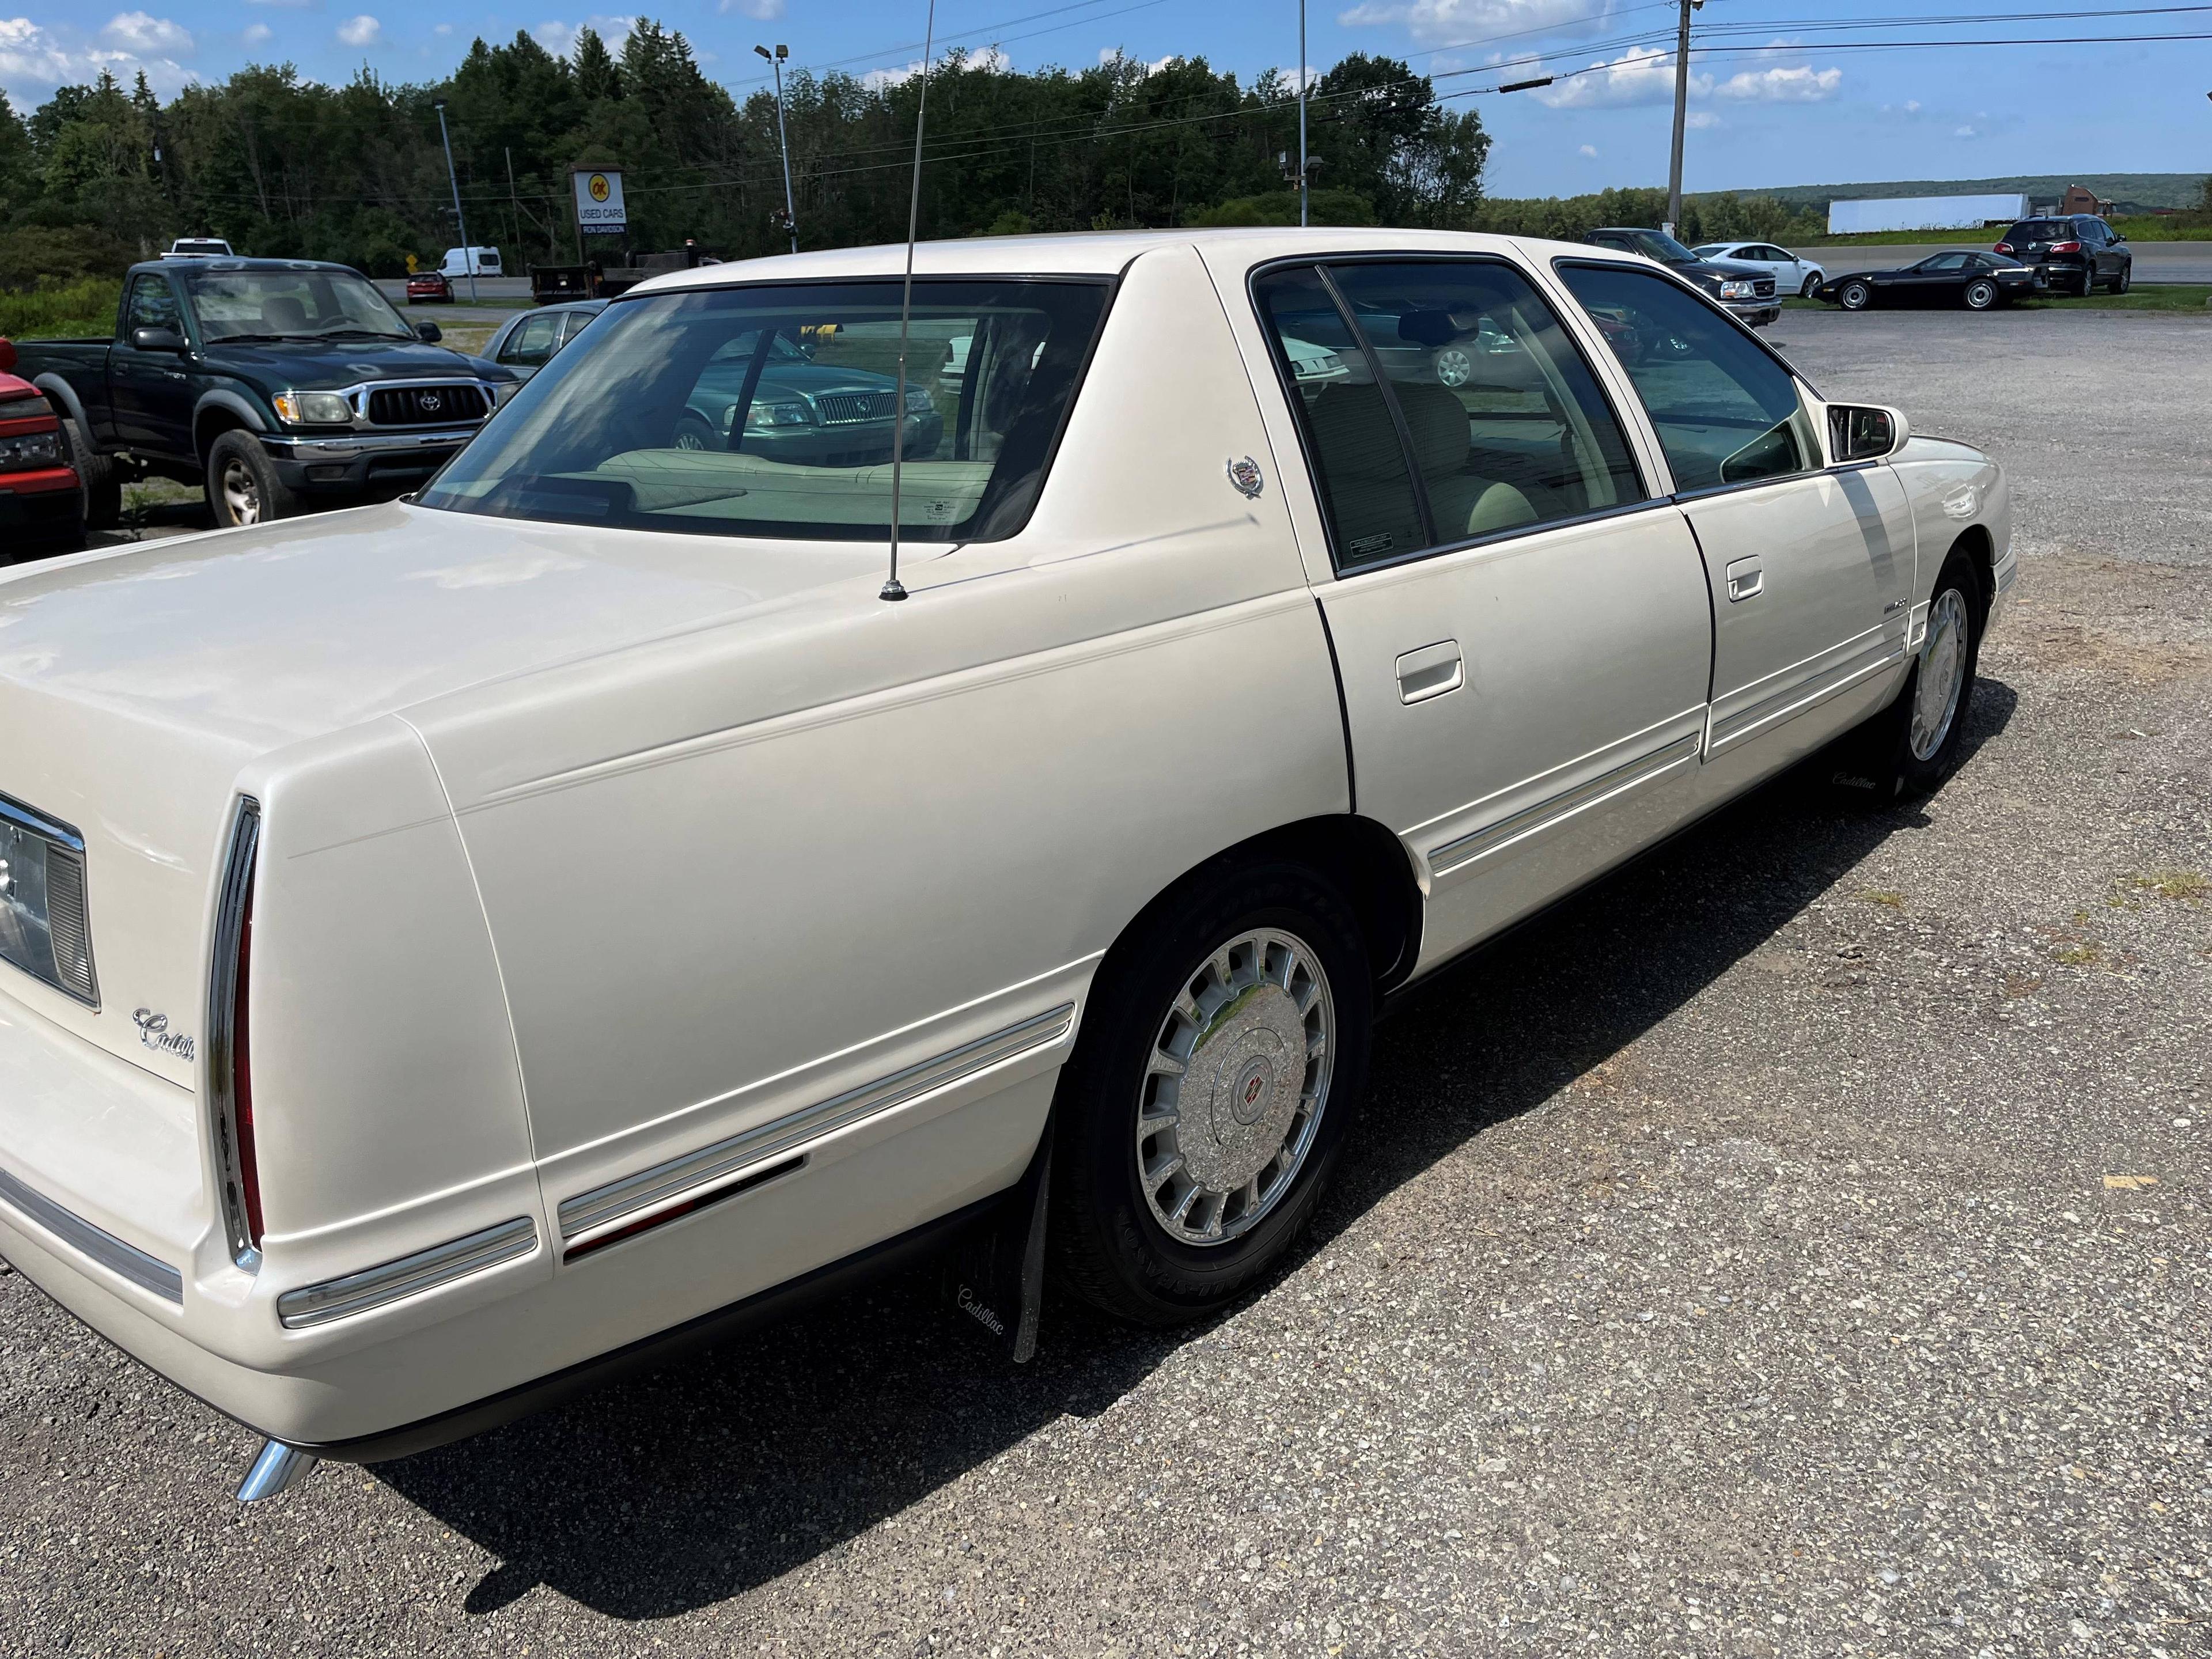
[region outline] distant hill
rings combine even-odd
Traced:
[[[2116,204],[2118,210],[2195,208],[2200,202],[2206,176],[2203,172],[2017,176],[1971,179],[1901,181],[1790,186],[1725,192],[1700,192],[1704,195],[1769,196],[1788,205],[1824,211],[1832,199],[1874,199],[2021,191],[2037,200],[2056,200],[2069,184],[2080,184]]]

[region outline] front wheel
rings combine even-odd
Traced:
[[[1851,282],[1845,284],[1838,293],[1838,302],[1846,311],[1859,311],[1869,307],[1872,302],[1873,294],[1870,285],[1862,282]]]
[[[1800,298],[1807,300],[1813,300],[1823,279],[1818,270],[1807,274],[1800,289]]]
[[[1887,708],[1870,718],[1841,744],[1833,781],[1839,788],[1880,803],[1935,789],[1957,768],[1978,674],[1978,650],[1987,605],[1975,567],[1965,555],[1954,551],[1938,577],[1920,645],[1899,696]]]
[[[1102,969],[1057,1095],[1051,1237],[1058,1269],[1074,1290],[1104,1311],[1139,1323],[1164,1326],[1205,1316],[1248,1288],[1282,1257],[1319,1202],[1365,1077],[1372,1007],[1371,971],[1355,915],[1336,889],[1308,867],[1285,863],[1248,866],[1194,879],[1182,902],[1171,902],[1117,945]]]
[[[1986,311],[1994,306],[1998,296],[1995,284],[1986,279],[1978,279],[1968,284],[1963,293],[1963,302],[1966,308],[1976,311]]]
[[[673,446],[679,449],[698,452],[720,449],[724,447],[711,428],[702,417],[688,411],[678,418],[673,433]]]
[[[205,495],[218,528],[240,527],[289,516],[297,511],[297,496],[278,478],[274,465],[258,439],[245,430],[235,429],[219,434],[210,449],[205,465]]]

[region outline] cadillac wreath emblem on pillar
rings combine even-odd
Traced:
[[[1247,497],[1255,499],[1261,495],[1264,486],[1264,477],[1254,458],[1248,456],[1240,459],[1232,459],[1227,463],[1227,475],[1233,486]]]

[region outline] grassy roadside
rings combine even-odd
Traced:
[[[2212,314],[2212,286],[2200,283],[2135,287],[2124,295],[2099,293],[2087,296],[2043,295],[2015,302],[2014,309],[2063,310],[2087,309]],[[1783,301],[1784,310],[1814,310],[1834,309],[1820,301],[1792,298]]]

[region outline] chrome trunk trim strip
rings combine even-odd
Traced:
[[[1441,877],[1507,843],[1543,827],[1553,820],[1571,815],[1601,798],[1648,781],[1674,764],[1693,758],[1700,745],[1700,733],[1690,732],[1565,790],[1533,804],[1490,824],[1437,848],[1428,857],[1432,874]]]
[[[118,1238],[40,1194],[6,1171],[0,1170],[0,1199],[88,1258],[122,1278],[170,1302],[182,1305],[182,1279],[180,1271]]]
[[[873,1116],[1035,1048],[1057,1042],[1073,1026],[1076,1006],[1072,1000],[955,1049],[723,1140],[565,1200],[558,1206],[559,1224],[563,1241],[679,1195],[752,1164]]]
[[[235,1125],[234,1043],[238,968],[258,850],[260,810],[257,800],[243,796],[237,801],[216,916],[210,970],[208,1006],[205,1021],[206,1085],[219,1190],[219,1202],[232,1261],[250,1272],[258,1267],[260,1255],[253,1244],[245,1207]]]
[[[518,1218],[473,1234],[379,1266],[325,1282],[287,1291],[278,1297],[276,1305],[281,1323],[288,1328],[311,1328],[416,1295],[489,1267],[530,1255],[537,1249],[538,1236],[534,1220]]]

